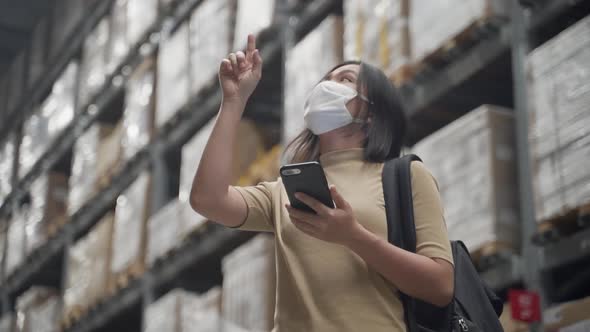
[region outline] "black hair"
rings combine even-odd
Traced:
[[[366,63],[358,61],[346,61],[336,66],[330,70],[324,79],[333,71],[343,66],[353,64],[360,65],[357,90],[366,92],[366,96],[370,102],[367,107],[368,115],[371,119],[370,123],[365,123],[362,128],[366,135],[363,145],[364,149],[364,161],[377,163],[399,157],[407,129],[407,122],[403,104],[399,92],[383,72],[379,69]],[[290,157],[290,162],[305,162],[319,159],[319,137],[313,134],[309,129],[305,129],[287,145],[286,152]]]

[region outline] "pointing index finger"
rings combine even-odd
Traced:
[[[248,36],[247,51],[249,53],[253,53],[256,48],[256,39],[254,35],[253,34],[249,34]]]

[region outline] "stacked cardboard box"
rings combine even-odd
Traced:
[[[258,0],[254,1],[250,0],[237,0],[237,7],[233,48],[232,49],[236,50],[245,48],[248,34],[257,34],[266,28],[270,26],[273,21],[275,9],[275,0]]]
[[[32,287],[20,296],[17,299],[16,305],[18,318],[17,323],[17,330],[20,332],[57,332],[61,331],[59,322],[60,322],[61,303],[58,291],[54,289],[43,287]]]
[[[44,17],[44,18],[39,19],[32,31],[30,49],[30,54],[28,70],[28,86],[32,87],[42,75],[47,65],[47,56],[49,44],[49,19]]]
[[[66,215],[68,191],[68,178],[63,174],[55,172],[50,172],[39,177],[32,183],[30,193],[31,203],[25,227],[26,237],[26,251],[27,255],[36,249],[45,242],[50,234],[50,227],[64,224],[66,219]]]
[[[545,310],[543,314],[543,320],[545,331],[552,332],[585,332],[590,330],[590,312],[588,308],[590,305],[590,296],[582,299],[568,302],[557,305]]]
[[[0,318],[0,331],[3,332],[16,332],[16,321],[15,317],[16,316],[11,313],[6,313],[1,317]]]
[[[131,45],[137,44],[146,33],[151,26],[155,23],[158,16],[158,0],[128,0],[127,7],[127,22],[128,26],[127,29],[128,39]]]
[[[64,71],[54,84],[50,94],[41,106],[40,110],[31,116],[24,124],[22,142],[20,148],[20,153],[19,157],[20,161],[19,175],[22,177],[27,173],[38,159],[46,150],[51,143],[71,122],[74,116],[75,112],[74,106],[77,71],[77,63],[73,62],[68,65]]]
[[[15,156],[14,141],[14,136],[10,135],[4,142],[2,146],[0,146],[0,205],[9,194],[12,190],[12,184],[14,173],[14,160]]]
[[[164,39],[161,44],[158,59],[158,79],[156,105],[156,124],[158,128],[172,118],[177,111],[188,102],[189,98],[190,83],[189,66],[189,29],[187,24],[182,24],[172,35]]]
[[[311,32],[302,40],[287,54],[285,88],[286,93],[285,97],[284,130],[284,141],[289,142],[299,134],[304,128],[303,116],[304,104],[308,94],[330,69],[342,61],[342,33],[343,29],[341,16],[328,16],[317,28]]]
[[[105,296],[109,280],[109,275],[108,271],[110,263],[112,241],[113,221],[113,214],[110,213],[105,216],[82,238],[73,245],[68,252],[66,267],[67,271],[63,301],[64,308],[63,313],[67,316],[72,310],[88,308]]]
[[[390,75],[409,63],[410,59],[409,28],[408,30],[409,0],[372,0],[368,1],[356,0],[346,0],[344,4],[344,57],[348,60],[361,60],[382,69]]]
[[[262,182],[273,181],[279,177],[279,168],[281,163],[280,159],[284,148],[280,145],[275,146],[252,163],[245,175],[240,178],[238,185],[245,186],[255,184]]]
[[[110,34],[109,18],[107,17],[102,19],[90,34],[86,38],[84,42],[80,67],[80,81],[78,95],[78,105],[83,106],[87,104],[90,100],[99,90],[104,84],[108,73],[107,69],[108,57],[108,46]]]
[[[127,83],[127,91],[125,101],[125,108],[123,113],[121,147],[123,161],[130,160],[135,154],[148,144],[151,140],[154,129],[154,97],[155,79],[152,59],[147,59],[135,72]]]
[[[8,81],[8,89],[6,97],[6,109],[7,113],[12,113],[21,101],[22,97],[24,96],[26,83],[26,51],[22,51],[14,57],[12,62],[7,73]]]
[[[409,0],[410,15],[409,22],[411,45],[411,54],[414,61],[419,62],[437,50],[445,46],[445,44],[452,40],[462,32],[483,20],[489,19],[493,17],[504,18],[508,17],[510,5],[509,1],[503,0],[456,0],[438,1],[434,2],[427,0]]]
[[[513,118],[509,110],[494,106],[485,105],[471,112],[413,146],[413,152],[420,156],[437,181],[442,199],[450,238],[463,240],[469,249],[473,251],[490,242],[502,243],[515,249],[519,247],[518,206]]]
[[[108,125],[105,125],[105,136],[101,137],[99,144],[98,150],[97,165],[96,163],[97,170],[98,182],[97,189],[101,189],[110,184],[111,178],[120,171],[123,165],[121,156],[122,152],[122,148],[121,144],[123,131],[122,121],[118,121],[111,129],[106,129]]]
[[[215,80],[221,59],[226,58],[230,50],[232,30],[230,29],[231,23],[232,5],[233,1],[229,0],[222,0],[220,1],[205,1],[198,5],[192,14],[190,21],[190,51],[191,73],[191,89],[192,93],[196,93],[207,84]],[[211,22],[217,22],[212,25]]]
[[[24,262],[26,253],[26,245],[25,226],[28,215],[29,206],[23,206],[13,210],[12,217],[9,224],[6,241],[5,268],[5,276],[10,277],[15,270]]]
[[[529,80],[528,85],[531,102],[529,116],[530,129],[529,135],[532,163],[534,171],[534,185],[537,220],[542,221],[569,208],[574,208],[580,205],[590,202],[590,168],[580,166],[587,164],[590,157],[590,114],[588,110],[590,103],[590,71],[581,68],[587,68],[590,61],[590,17],[587,17],[530,53],[528,61]]]
[[[144,315],[144,332],[168,331],[173,332],[190,332],[194,331],[207,332],[217,332],[222,331],[220,323],[219,314],[221,303],[221,292],[219,288],[214,288],[205,294],[201,295],[179,289],[175,289],[169,292],[155,302],[148,306],[146,315]]]
[[[115,0],[111,9],[110,22],[110,39],[108,52],[107,71],[108,73],[112,73],[121,63],[130,50],[130,44],[127,35],[127,6],[128,0]]]
[[[231,324],[250,331],[270,331],[273,326],[275,299],[275,262],[274,239],[265,235],[259,235],[224,258],[222,262],[223,280],[223,300],[222,315],[223,319]]]
[[[138,177],[117,199],[115,212],[110,269],[112,282],[117,282],[116,278],[129,273],[134,274],[138,274],[143,272],[145,268],[145,258],[147,243],[147,221],[149,216],[150,202],[150,174],[146,172],[142,172]]]

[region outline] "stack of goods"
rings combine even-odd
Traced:
[[[257,34],[272,24],[275,8],[275,0],[258,0],[254,1],[250,0],[237,0],[237,7],[234,38],[233,50],[243,49],[246,47],[248,34]]]
[[[51,172],[47,174],[43,174],[34,181],[31,186],[30,193],[31,202],[25,228],[26,236],[26,251],[27,255],[36,249],[46,241],[49,236],[65,223],[66,219],[66,211],[68,192],[68,178],[63,174],[55,172]]]
[[[1,317],[0,318],[0,331],[3,332],[15,332],[16,330],[16,320],[14,315],[10,313],[6,313]]]
[[[153,60],[147,59],[135,72],[127,83],[127,90],[125,102],[125,108],[123,113],[121,147],[122,157],[123,161],[128,161],[139,151],[143,148],[150,142],[154,128],[154,97],[155,79],[153,65]]]
[[[29,206],[23,206],[14,210],[12,214],[12,218],[9,223],[6,241],[5,272],[5,277],[10,277],[15,270],[23,264],[26,256],[26,245],[25,226],[29,211]]]
[[[84,43],[80,67],[80,77],[78,106],[85,106],[104,84],[107,76],[107,72],[109,33],[109,17],[102,19],[90,34],[86,38]]]
[[[8,71],[6,75],[8,79],[8,84],[6,98],[6,110],[9,114],[15,111],[15,109],[22,100],[25,93],[24,90],[26,85],[25,81],[26,57],[26,53],[23,51],[14,57],[12,64],[10,64]]]
[[[56,332],[61,331],[59,322],[60,322],[61,303],[58,291],[50,288],[42,287],[32,287],[16,299],[17,316],[17,331],[22,332]]]
[[[136,45],[147,32],[150,27],[156,22],[158,15],[158,0],[127,0],[127,34],[130,45]]]
[[[127,55],[130,48],[130,44],[127,37],[127,6],[128,0],[115,0],[111,9],[110,22],[110,38],[107,65],[107,72],[112,73],[121,63]]]
[[[112,242],[113,215],[110,213],[104,217],[82,238],[75,243],[68,251],[66,280],[63,300],[64,304],[64,308],[63,312],[65,317],[74,312],[79,312],[89,308],[105,296],[107,289],[109,278],[108,270],[110,263],[110,257]]]
[[[49,36],[49,19],[42,16],[36,24],[33,29],[31,37],[30,51],[28,71],[28,86],[32,87],[42,75],[46,67],[47,61],[47,57]]]
[[[105,136],[101,136],[101,141],[99,142],[97,164],[96,163],[98,179],[98,188],[101,189],[110,184],[111,178],[119,172],[123,165],[121,157],[122,151],[121,141],[122,141],[123,130],[122,121],[120,121],[110,128],[111,129],[105,129]],[[108,128],[108,124],[104,127]]]
[[[453,42],[455,38],[482,22],[496,18],[507,18],[509,14],[509,1],[501,0],[451,0],[434,2],[427,0],[409,0],[410,15],[409,24],[411,47],[411,54],[414,61],[420,62],[438,50]]]
[[[12,134],[4,141],[3,145],[0,145],[0,205],[2,204],[5,198],[9,195],[12,190],[12,184],[14,172],[14,161],[15,155],[14,142],[14,138]]]
[[[84,16],[89,12],[90,8],[89,1],[67,0],[57,0],[51,8],[53,9],[52,20],[52,27],[50,44],[51,48],[50,53],[50,57],[52,58],[59,54],[65,47],[65,43],[71,38],[74,33],[79,33],[79,27],[83,22]]]
[[[560,304],[545,310],[543,316],[544,330],[548,332],[584,332],[590,330],[590,312],[588,308],[590,305],[590,298],[589,297]]]
[[[489,244],[508,249],[518,250],[520,240],[518,222],[519,218],[517,190],[517,183],[513,118],[509,110],[499,107],[486,105],[474,110],[418,143],[413,147],[413,152],[420,156],[437,181],[445,210],[446,222],[450,238],[463,240],[470,251],[475,251]]]
[[[238,185],[243,186],[269,181],[275,181],[279,176],[280,159],[282,154],[283,148],[281,145],[277,145],[256,160],[249,168],[246,174],[240,178]]]
[[[72,62],[66,68],[62,74],[54,84],[51,93],[43,103],[40,110],[31,116],[24,124],[22,142],[20,148],[20,163],[19,174],[22,178],[31,168],[52,142],[71,122],[75,114],[74,104],[77,72],[78,67],[76,63]]]
[[[145,271],[145,256],[147,244],[147,221],[150,213],[150,174],[146,172],[142,172],[138,177],[117,199],[116,204],[110,267],[111,279],[111,289],[125,286],[124,282],[129,278],[137,277]]]
[[[70,193],[68,196],[68,214],[72,215],[89,200],[99,187],[99,176],[116,167],[118,160],[118,154],[120,135],[120,130],[116,132],[113,125],[97,122],[87,129],[77,140],[74,146],[71,174],[69,180]]]
[[[164,39],[161,44],[158,56],[158,77],[156,105],[156,125],[159,128],[171,119],[177,111],[187,103],[189,99],[190,82],[189,67],[189,29],[187,24],[182,24],[173,34]]]
[[[202,1],[194,11],[190,20],[190,51],[191,73],[191,89],[192,93],[196,93],[200,90],[207,84],[211,82],[216,82],[215,80],[220,61],[228,55],[231,44],[231,37],[232,31],[230,30],[232,9],[232,1],[228,0],[216,1]],[[215,21],[215,25],[210,23]]]
[[[303,117],[304,103],[310,91],[327,73],[333,67],[341,62],[343,57],[342,52],[343,33],[342,18],[338,16],[330,16],[325,19],[287,54],[286,65],[285,94],[284,133],[284,141],[289,142],[299,134],[304,127]]]
[[[270,331],[273,326],[275,299],[275,262],[274,239],[265,235],[259,235],[224,258],[222,262],[223,280],[223,301],[222,316],[225,321],[232,325],[251,331]]]
[[[590,16],[582,20],[538,48],[531,53],[528,60],[530,105],[530,122],[529,138],[534,177],[534,186],[537,220],[542,221],[571,208],[575,208],[590,202],[590,168],[580,166],[587,164],[590,153],[590,114],[588,110],[590,103],[590,71],[581,68],[587,68],[590,61]]]
[[[408,24],[409,0],[345,0],[344,5],[344,57],[348,60],[361,60],[382,69],[395,80],[404,78],[398,75],[403,68],[407,68],[410,58],[410,48]]]
[[[219,288],[214,288],[205,294],[201,295],[178,289],[173,290],[169,292],[155,302],[149,305],[144,316],[144,332],[157,332],[161,331],[180,332],[190,332],[194,331],[207,332],[217,332],[221,331],[221,324],[219,315],[221,304],[221,292]]]

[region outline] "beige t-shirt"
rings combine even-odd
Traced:
[[[301,232],[290,222],[288,213],[284,206],[289,201],[280,179],[275,182],[265,182],[256,186],[235,188],[243,195],[248,207],[248,216],[240,229],[274,232],[276,245],[277,279],[277,300],[275,314],[275,331],[286,332],[315,331],[328,332],[363,331],[380,332],[405,331],[403,306],[392,284],[374,270],[348,248],[316,239]],[[365,228],[387,240],[387,226],[381,177],[383,165],[363,162],[363,149],[347,149],[324,154],[319,158],[329,184],[335,185],[340,194],[351,204],[356,218]],[[422,163],[413,162],[411,168],[414,207],[418,253],[427,257],[444,259],[452,263],[452,255],[443,214],[443,210],[435,180]]]

